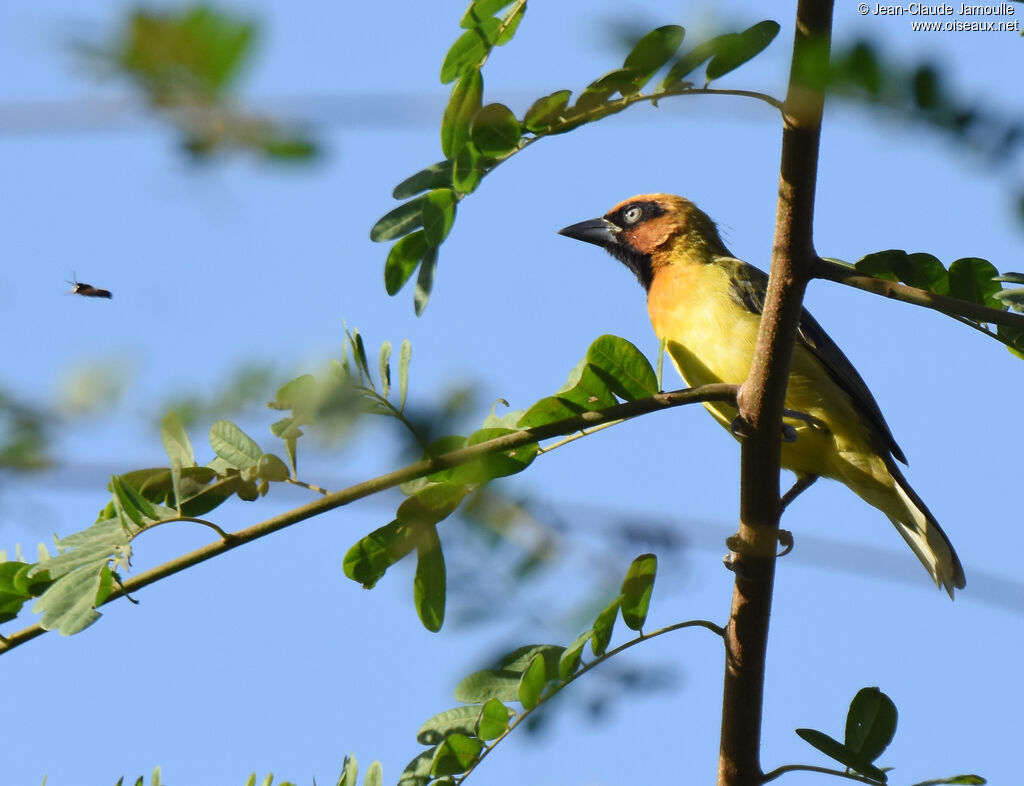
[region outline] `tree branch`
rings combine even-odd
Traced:
[[[588,412],[540,426],[515,432],[431,458],[418,461],[403,468],[332,493],[305,505],[233,533],[219,531],[223,539],[197,549],[125,581],[110,592],[103,605],[228,551],[300,522],[411,480],[468,463],[488,454],[510,450],[613,421],[621,421],[652,412],[699,402],[736,402],[737,385],[718,383],[665,393]],[[40,624],[36,623],[0,640],[0,655],[47,632]],[[185,520],[209,524],[204,520],[189,518]]]
[[[812,228],[817,166],[832,17],[832,0],[799,0],[792,63],[785,108],[776,227],[770,278],[751,370],[738,395],[739,414],[748,426],[741,453],[741,501],[734,589],[729,622],[727,626],[722,728],[718,773],[718,786],[755,786],[763,781],[759,758],[766,651],[780,512],[779,484],[782,412],[803,296],[817,257],[813,249]]]
[[[952,317],[963,317],[983,323],[995,324],[1024,329],[1024,315],[1010,311],[990,308],[968,301],[927,291],[895,282],[860,274],[855,269],[827,260],[819,258],[815,264],[814,277],[828,280],[892,299],[935,310]]]

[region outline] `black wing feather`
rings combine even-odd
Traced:
[[[832,378],[850,397],[856,408],[873,427],[874,432],[884,445],[898,461],[907,464],[906,457],[896,442],[885,420],[877,403],[863,379],[846,356],[807,310],[803,308],[798,331],[798,341],[818,359]],[[720,264],[728,261],[733,284],[732,297],[752,313],[762,314],[767,286],[768,276],[761,270],[740,260],[719,258],[715,261]]]

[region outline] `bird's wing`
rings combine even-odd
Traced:
[[[907,463],[905,456],[895,440],[874,398],[863,379],[846,356],[807,310],[803,308],[798,330],[798,341],[818,359],[832,378],[850,397],[855,406],[893,457],[903,463]],[[728,267],[733,285],[731,295],[741,305],[753,313],[759,314],[763,313],[768,277],[763,271],[745,262],[732,258],[717,258],[716,262]]]

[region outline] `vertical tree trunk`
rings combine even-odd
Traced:
[[[768,290],[751,372],[740,392],[739,409],[746,435],[742,445],[740,527],[733,541],[735,581],[730,618],[725,630],[726,656],[718,786],[757,786],[763,779],[760,756],[764,679],[780,511],[779,483],[782,410],[804,292],[817,258],[813,246],[812,225],[820,130],[829,55],[833,0],[799,0],[792,65],[785,107],[776,231]]]

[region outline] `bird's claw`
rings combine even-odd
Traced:
[[[751,435],[750,427],[746,420],[743,419],[742,416],[737,415],[730,423],[730,431],[732,435],[739,439],[745,438]]]

